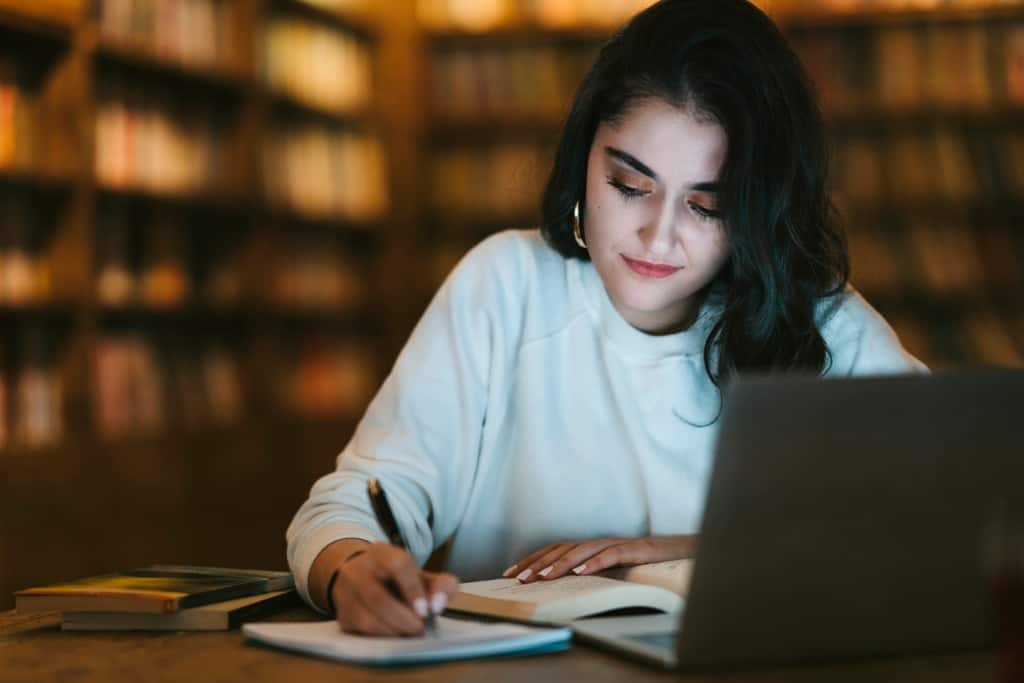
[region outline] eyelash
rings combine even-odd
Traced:
[[[647,195],[650,193],[625,184],[612,176],[608,176],[607,180],[609,185],[616,189],[623,197],[626,201]]]
[[[609,185],[616,189],[626,201],[646,196],[649,192],[632,187],[620,181],[612,176],[608,176],[607,180]],[[718,212],[708,209],[700,205],[691,202],[689,205],[694,212],[701,220],[708,221],[720,220],[721,216]]]

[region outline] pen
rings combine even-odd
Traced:
[[[389,543],[408,552],[409,548],[402,534],[388,502],[383,488],[377,478],[371,476],[367,483],[368,496],[375,516],[388,539]],[[426,629],[429,634],[436,635],[436,619],[428,607],[427,616],[423,618]]]

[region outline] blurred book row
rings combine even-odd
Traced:
[[[0,341],[0,449],[15,446],[34,448],[55,444],[62,438],[64,431],[63,408],[63,383],[57,360],[55,337],[40,325],[21,326],[19,334],[5,333]]]
[[[469,2],[462,0],[417,0],[417,14],[421,23],[429,28],[474,31],[492,30],[511,25],[529,25],[552,28],[590,26],[608,29],[617,26],[641,9],[651,4],[653,0],[476,0]]]
[[[11,167],[23,168],[29,166],[38,155],[35,147],[34,118],[35,114],[31,99],[27,92],[19,86],[17,66],[13,61],[0,59],[0,168]]]
[[[825,111],[837,115],[884,110],[918,110],[929,106],[957,110],[978,110],[997,105],[1024,105],[1024,23],[1007,21],[995,23],[934,23],[882,26],[856,31],[817,31],[796,34],[793,43],[817,86]]]
[[[926,219],[920,216],[910,223],[886,221],[880,223],[868,220],[848,226],[848,234],[854,282],[866,295],[896,299],[906,294],[930,296],[937,302],[945,301],[983,304],[988,295],[1007,303],[1024,285],[1024,238],[1009,219],[973,223],[954,214],[941,218]],[[1024,314],[1024,302],[1020,302],[1019,311]]]
[[[756,4],[784,20],[789,17],[798,17],[803,15],[822,16],[853,14],[909,11],[922,12],[947,9],[960,10],[980,10],[1004,7],[1019,6],[1022,0],[816,0],[812,4],[805,0],[753,0]]]
[[[296,340],[281,359],[276,380],[273,385],[278,391],[277,399],[286,411],[297,415],[356,418],[363,411],[378,387],[380,380],[377,364],[378,360],[372,349],[363,342],[339,340],[310,334],[300,340]]]
[[[18,306],[49,300],[53,293],[52,270],[42,232],[38,225],[38,215],[33,206],[15,192],[0,193],[0,306]]]
[[[324,109],[340,112],[358,111],[369,107],[372,91],[372,64],[370,51],[361,39],[355,35],[335,28],[297,18],[279,17],[271,20],[265,30],[263,42],[263,78],[272,90],[288,94],[300,100]]]
[[[485,116],[492,115],[533,116],[546,120],[556,120],[565,114],[569,103],[587,69],[596,55],[596,44],[583,43],[565,46],[541,45],[497,45],[462,48],[448,48],[436,51],[431,57],[431,109],[436,116]]]
[[[115,188],[138,188],[164,193],[187,193],[223,187],[227,175],[226,138],[215,104],[185,99],[171,93],[141,93],[134,84],[109,81],[101,90],[95,121],[95,174],[100,184]]]
[[[263,161],[265,190],[273,205],[314,217],[333,217],[356,222],[379,220],[388,209],[388,182],[385,152],[379,140],[372,135],[320,125],[308,124],[281,128],[265,143]]]
[[[101,305],[112,308],[131,306],[158,308],[178,308],[192,301],[214,306],[238,305],[242,297],[243,280],[238,253],[219,243],[231,239],[231,233],[218,232],[216,224],[188,220],[178,212],[167,210],[131,212],[123,205],[116,203],[103,208],[97,224],[96,243],[96,298]]]
[[[225,66],[237,63],[237,41],[234,31],[237,26],[234,0],[94,0],[92,6],[93,18],[98,24],[101,36],[112,44],[140,48],[165,60],[200,66]]]
[[[338,240],[301,233],[272,235],[254,243],[251,232],[236,224],[239,218],[220,214],[187,213],[169,209],[131,210],[122,204],[112,203],[101,212],[96,239],[97,270],[95,279],[97,299],[102,306],[113,309],[131,307],[178,310],[193,305],[203,309],[242,312],[239,306],[272,304],[279,312],[310,310],[339,314],[356,309],[365,303],[369,292],[364,255]]]
[[[277,241],[271,272],[267,274],[267,300],[283,309],[337,312],[361,310],[371,296],[363,257],[332,241],[312,238],[291,237]]]
[[[245,397],[237,352],[225,345],[159,344],[139,333],[108,333],[97,339],[93,367],[93,409],[96,432],[105,437],[114,438],[143,435],[159,435],[173,425],[176,429],[193,430],[214,425],[229,425],[241,419],[245,409]]]
[[[989,125],[963,126],[948,123],[872,135],[852,134],[836,137],[833,162],[834,190],[854,208],[864,203],[888,202],[895,205],[908,201],[934,203],[944,200],[988,200],[1012,197],[1024,198],[1024,133],[1015,128]]]
[[[354,341],[312,336],[284,347],[287,352],[276,357],[272,367],[262,367],[256,381],[245,381],[242,349],[228,342],[173,339],[151,333],[106,330],[97,337],[91,370],[91,411],[94,431],[104,438],[152,437],[237,425],[245,419],[256,383],[271,380],[276,415],[354,419],[368,402],[379,382],[372,349]],[[65,433],[64,384],[59,360],[57,336],[43,326],[29,326],[16,338],[4,338],[0,348],[0,447],[39,448],[58,444]]]
[[[477,230],[485,228],[493,229],[497,222],[506,219],[516,221],[534,216],[537,210],[544,181],[549,168],[551,151],[549,145],[534,143],[497,143],[487,145],[448,147],[434,151],[431,170],[431,203],[436,214],[461,221],[477,219],[485,221]]]
[[[934,369],[956,368],[962,365],[1020,367],[1024,364],[1024,315],[1008,316],[989,310],[956,314],[947,312],[903,311],[885,312],[888,320],[899,336],[902,344],[913,354]]]

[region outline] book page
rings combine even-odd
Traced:
[[[621,588],[622,582],[609,578],[594,576],[582,576],[568,575],[549,581],[538,581],[524,585],[514,578],[464,583],[460,588],[461,592],[487,597],[508,600],[540,603],[577,597],[603,590]]]
[[[690,581],[693,567],[693,559],[682,559],[627,567],[618,567],[601,572],[600,576],[629,582],[655,586],[667,589],[685,598]]]

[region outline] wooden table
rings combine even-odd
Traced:
[[[226,682],[298,681],[302,683],[385,681],[482,683],[527,682],[641,683],[670,680],[775,683],[818,683],[858,681],[911,683],[994,682],[992,656],[985,653],[953,654],[927,657],[876,659],[825,666],[819,665],[683,676],[638,664],[577,644],[569,652],[529,657],[479,660],[401,669],[371,669],[298,655],[246,643],[239,631],[204,633],[113,633],[61,632],[56,615],[28,623],[12,612],[0,614],[0,682],[29,683],[36,681],[112,682],[149,681]],[[316,618],[310,610],[298,608],[278,616],[275,620],[298,621]]]

